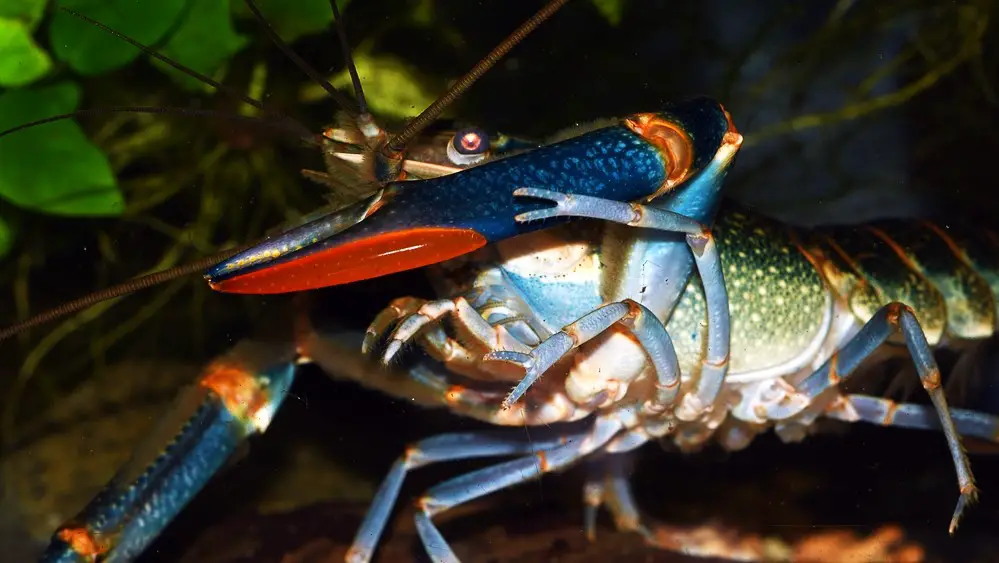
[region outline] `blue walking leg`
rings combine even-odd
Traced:
[[[941,430],[940,422],[932,406],[912,403],[900,403],[880,397],[853,394],[843,397],[860,417],[860,421],[886,426],[930,430]],[[999,442],[999,417],[972,410],[952,408],[950,412],[958,434],[965,437],[975,437],[994,442]],[[844,419],[843,413],[837,412],[826,416]]]
[[[406,448],[405,454],[396,461],[377,492],[346,556],[347,563],[366,563],[371,560],[378,541],[385,528],[402,486],[405,476],[410,470],[434,463],[486,457],[526,454],[553,448],[564,443],[571,436],[564,434],[552,435],[551,430],[541,435],[528,436],[520,429],[507,430],[446,434],[428,438]]]
[[[630,299],[606,305],[582,317],[543,341],[529,353],[510,351],[498,351],[487,354],[484,360],[509,362],[521,366],[526,372],[524,377],[505,399],[502,408],[508,408],[519,400],[544,373],[571,350],[585,343],[620,322],[632,332],[648,355],[657,374],[655,395],[645,404],[648,414],[661,414],[672,406],[679,390],[680,376],[678,360],[671,340],[663,324],[644,306]]]
[[[731,325],[729,317],[728,298],[719,254],[709,229],[697,221],[677,213],[644,205],[610,200],[591,196],[570,194],[535,188],[520,188],[513,195],[552,201],[556,206],[517,215],[516,220],[522,222],[554,217],[582,217],[608,221],[639,228],[645,228],[668,232],[686,233],[687,243],[691,248],[704,291],[708,318],[707,335],[707,347],[695,396],[697,401],[688,405],[690,412],[678,413],[682,419],[691,420],[712,407],[719,393],[728,369]]]
[[[891,336],[901,332],[914,363],[921,383],[929,395],[936,411],[955,465],[961,495],[950,522],[949,533],[954,534],[964,508],[976,500],[977,492],[969,462],[942,390],[940,372],[922,329],[911,308],[900,302],[893,302],[881,308],[845,346],[833,354],[820,368],[798,384],[795,389],[810,401],[850,376],[862,361],[867,358]],[[794,416],[801,409],[774,404],[767,416],[779,420]]]
[[[527,352],[529,344],[538,342],[537,336],[532,333],[529,321],[520,314],[505,315],[505,322],[495,322],[495,306],[500,304],[489,300],[487,288],[478,288],[467,294],[453,298],[430,301],[409,297],[394,300],[389,306],[379,313],[369,327],[361,351],[368,354],[385,331],[392,327],[392,331],[381,354],[381,363],[388,365],[407,342],[418,337],[428,353],[443,361],[453,359],[454,363],[470,368],[475,366],[485,351],[501,348]],[[456,338],[448,337],[440,323],[444,316],[451,317],[457,334]],[[472,353],[468,346],[480,349],[476,355]],[[519,340],[521,336],[525,337],[526,345]]]
[[[571,437],[564,444],[540,451],[535,454],[485,468],[451,479],[431,488],[417,502],[416,526],[425,550],[435,563],[459,563],[458,559],[432,521],[432,517],[458,505],[486,495],[565,468],[602,447],[623,428],[623,423],[615,417],[598,417],[588,432]]]

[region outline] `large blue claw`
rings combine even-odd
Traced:
[[[517,222],[515,216],[542,208],[547,204],[514,195],[517,188],[530,187],[629,202],[661,196],[703,171],[735,132],[727,112],[715,101],[702,98],[676,104],[659,113],[635,114],[618,124],[435,179],[393,183],[369,199],[272,239],[213,268],[205,276],[215,290],[237,293],[283,293],[319,288],[373,278],[448,260],[494,242],[551,226],[564,218],[532,223]]]

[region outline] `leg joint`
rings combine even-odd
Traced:
[[[886,305],[886,319],[889,324],[896,328],[900,326],[902,316],[906,314],[914,315],[914,310],[908,304],[896,301]]]

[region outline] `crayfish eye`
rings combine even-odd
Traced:
[[[471,127],[458,130],[448,144],[447,153],[449,160],[454,164],[460,166],[469,166],[485,159],[489,152],[490,146],[490,141],[487,133],[480,129]]]

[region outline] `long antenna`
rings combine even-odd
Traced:
[[[5,340],[25,330],[89,307],[99,302],[119,297],[190,274],[203,271],[253,246],[255,243],[223,251],[187,264],[139,277],[103,290],[96,291],[76,300],[68,302],[58,307],[33,316],[26,320],[0,330],[0,342]]]
[[[0,138],[28,128],[75,117],[98,114],[106,112],[168,114],[218,117],[292,131],[307,141],[315,143],[315,137],[309,129],[297,121],[271,110],[260,101],[183,65],[130,37],[70,8],[60,7],[66,12],[135,47],[145,54],[192,78],[204,83],[276,118],[268,119],[208,110],[137,106],[121,106],[85,109],[33,121],[0,132]],[[200,272],[254,246],[257,242],[221,252],[187,264],[137,278],[87,295],[0,330],[0,342],[31,328],[89,307],[99,302],[120,297],[190,274]],[[248,6],[280,48],[312,78],[325,87],[346,112],[356,117],[352,102],[325,81],[282,41],[251,0],[247,0]],[[363,115],[368,114],[357,73],[348,52],[347,61]],[[342,44],[348,46],[335,0],[331,1]]]
[[[252,0],[245,0],[246,4],[256,19],[277,47],[317,84],[322,87],[351,118],[357,119],[359,113],[354,108],[354,102],[342,94],[296,53],[284,42],[270,23],[266,19]]]
[[[387,143],[382,152],[383,156],[393,160],[398,159],[400,154],[411,140],[437,118],[446,107],[459,97],[476,81],[508,52],[534,30],[538,26],[560,9],[569,0],[551,0],[540,10],[505,39],[418,116],[409,122],[405,128]]]
[[[423,112],[413,120],[382,149],[382,156],[401,163],[402,151],[411,140],[437,118],[446,106],[450,104],[517,44],[564,5],[569,0],[550,0],[544,7],[503,41]],[[256,245],[260,241],[211,255],[191,263],[133,279],[127,282],[95,292],[0,330],[0,342],[25,330],[89,307],[99,302],[123,296],[192,273],[200,272]],[[334,0],[330,0],[347,63],[361,112],[353,110],[352,103],[299,57],[280,37],[251,0],[244,0],[251,11],[277,46],[313,80],[322,86],[347,114],[363,126],[366,122],[374,127],[367,109],[357,72],[349,53],[349,47],[339,11]],[[150,56],[190,76],[229,94],[256,108],[282,118],[277,120],[246,118],[244,120],[281,128],[295,129],[299,133],[307,128],[291,119],[269,111],[262,103],[177,63],[119,32],[68,8],[61,9],[131,44]],[[118,107],[101,109],[83,110],[40,120],[0,132],[0,137],[31,126],[101,111],[180,113],[188,115],[210,115],[206,110],[185,110],[173,108]],[[231,116],[232,119],[244,119],[244,116]],[[311,138],[311,132],[304,137]]]
[[[278,122],[284,122],[286,130],[294,130],[295,134],[309,141],[315,137],[307,127],[293,119],[271,109],[259,101],[236,89],[221,83],[207,76],[181,64],[161,54],[154,49],[104,24],[70,8],[60,6],[61,10],[133,46],[148,56],[157,60],[192,78],[210,86],[222,93],[226,94],[278,119],[268,120],[257,118],[257,122],[281,128]],[[200,110],[173,108],[144,108],[136,106],[134,110],[129,110],[122,107],[86,110],[62,115],[29,123],[1,132],[0,137],[33,126],[69,118],[76,115],[85,115],[85,111],[109,111],[143,113],[171,113],[197,116],[204,115],[236,120],[241,120],[235,116],[229,117],[223,111],[212,114],[204,113]],[[252,117],[241,121],[252,122]]]
[[[220,83],[161,54],[149,47],[128,36],[70,8],[60,7],[60,9],[136,47],[145,54],[156,59],[186,75],[211,86],[218,90],[226,93],[262,111],[270,113],[269,109],[261,102],[235,89]]]

